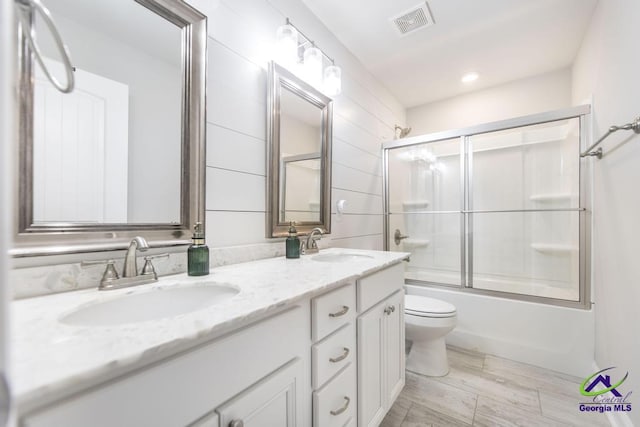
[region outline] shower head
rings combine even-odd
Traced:
[[[397,125],[395,125],[395,130],[396,138],[399,139],[406,137],[411,131],[412,129],[411,127],[403,128],[401,126]],[[399,136],[398,134],[398,130],[400,130]]]

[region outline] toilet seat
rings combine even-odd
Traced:
[[[443,301],[432,298],[416,295],[405,295],[405,314],[414,316],[423,317],[439,318],[448,317],[452,317],[456,315],[456,309],[454,305]]]

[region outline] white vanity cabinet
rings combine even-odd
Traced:
[[[42,395],[18,406],[18,426],[23,427],[111,427],[115,426],[194,427],[315,427],[378,426],[404,385],[404,364],[403,265],[396,263],[373,273],[347,276],[336,281],[330,290],[311,289],[307,294],[275,308],[275,313],[239,317],[209,338],[193,334],[172,341],[173,351],[158,349],[144,353],[134,349],[128,361],[136,365],[119,365],[119,359],[103,358],[87,378],[76,377],[57,389],[60,394],[40,390]]]
[[[361,313],[357,320],[358,352],[358,427],[378,426],[394,402],[405,383],[404,295],[402,288],[404,282],[402,265],[397,265],[358,280],[358,300]]]
[[[19,426],[28,427],[87,427],[139,426],[170,427],[194,425],[200,427],[244,426],[304,426],[311,415],[309,392],[309,307],[304,304],[235,331],[212,342],[113,381],[28,413],[21,418]]]

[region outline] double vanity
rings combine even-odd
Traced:
[[[20,426],[120,426],[131,425],[220,427],[263,426],[378,426],[404,385],[403,259],[409,254],[360,250],[330,249],[295,260],[276,258],[215,268],[205,277],[168,276],[155,283],[106,292],[85,290],[15,301],[13,307],[14,388]]]

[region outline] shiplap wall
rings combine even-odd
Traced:
[[[266,65],[275,39],[275,30],[287,17],[342,67],[343,93],[334,100],[332,198],[332,223],[331,246],[373,249],[382,249],[382,212],[381,143],[394,137],[394,125],[405,123],[405,109],[364,68],[357,60],[299,0],[190,0],[191,4],[208,16],[207,163],[207,241],[211,247],[220,247],[274,242],[265,238],[266,89],[267,79]],[[346,214],[336,215],[335,200],[347,199]]]

